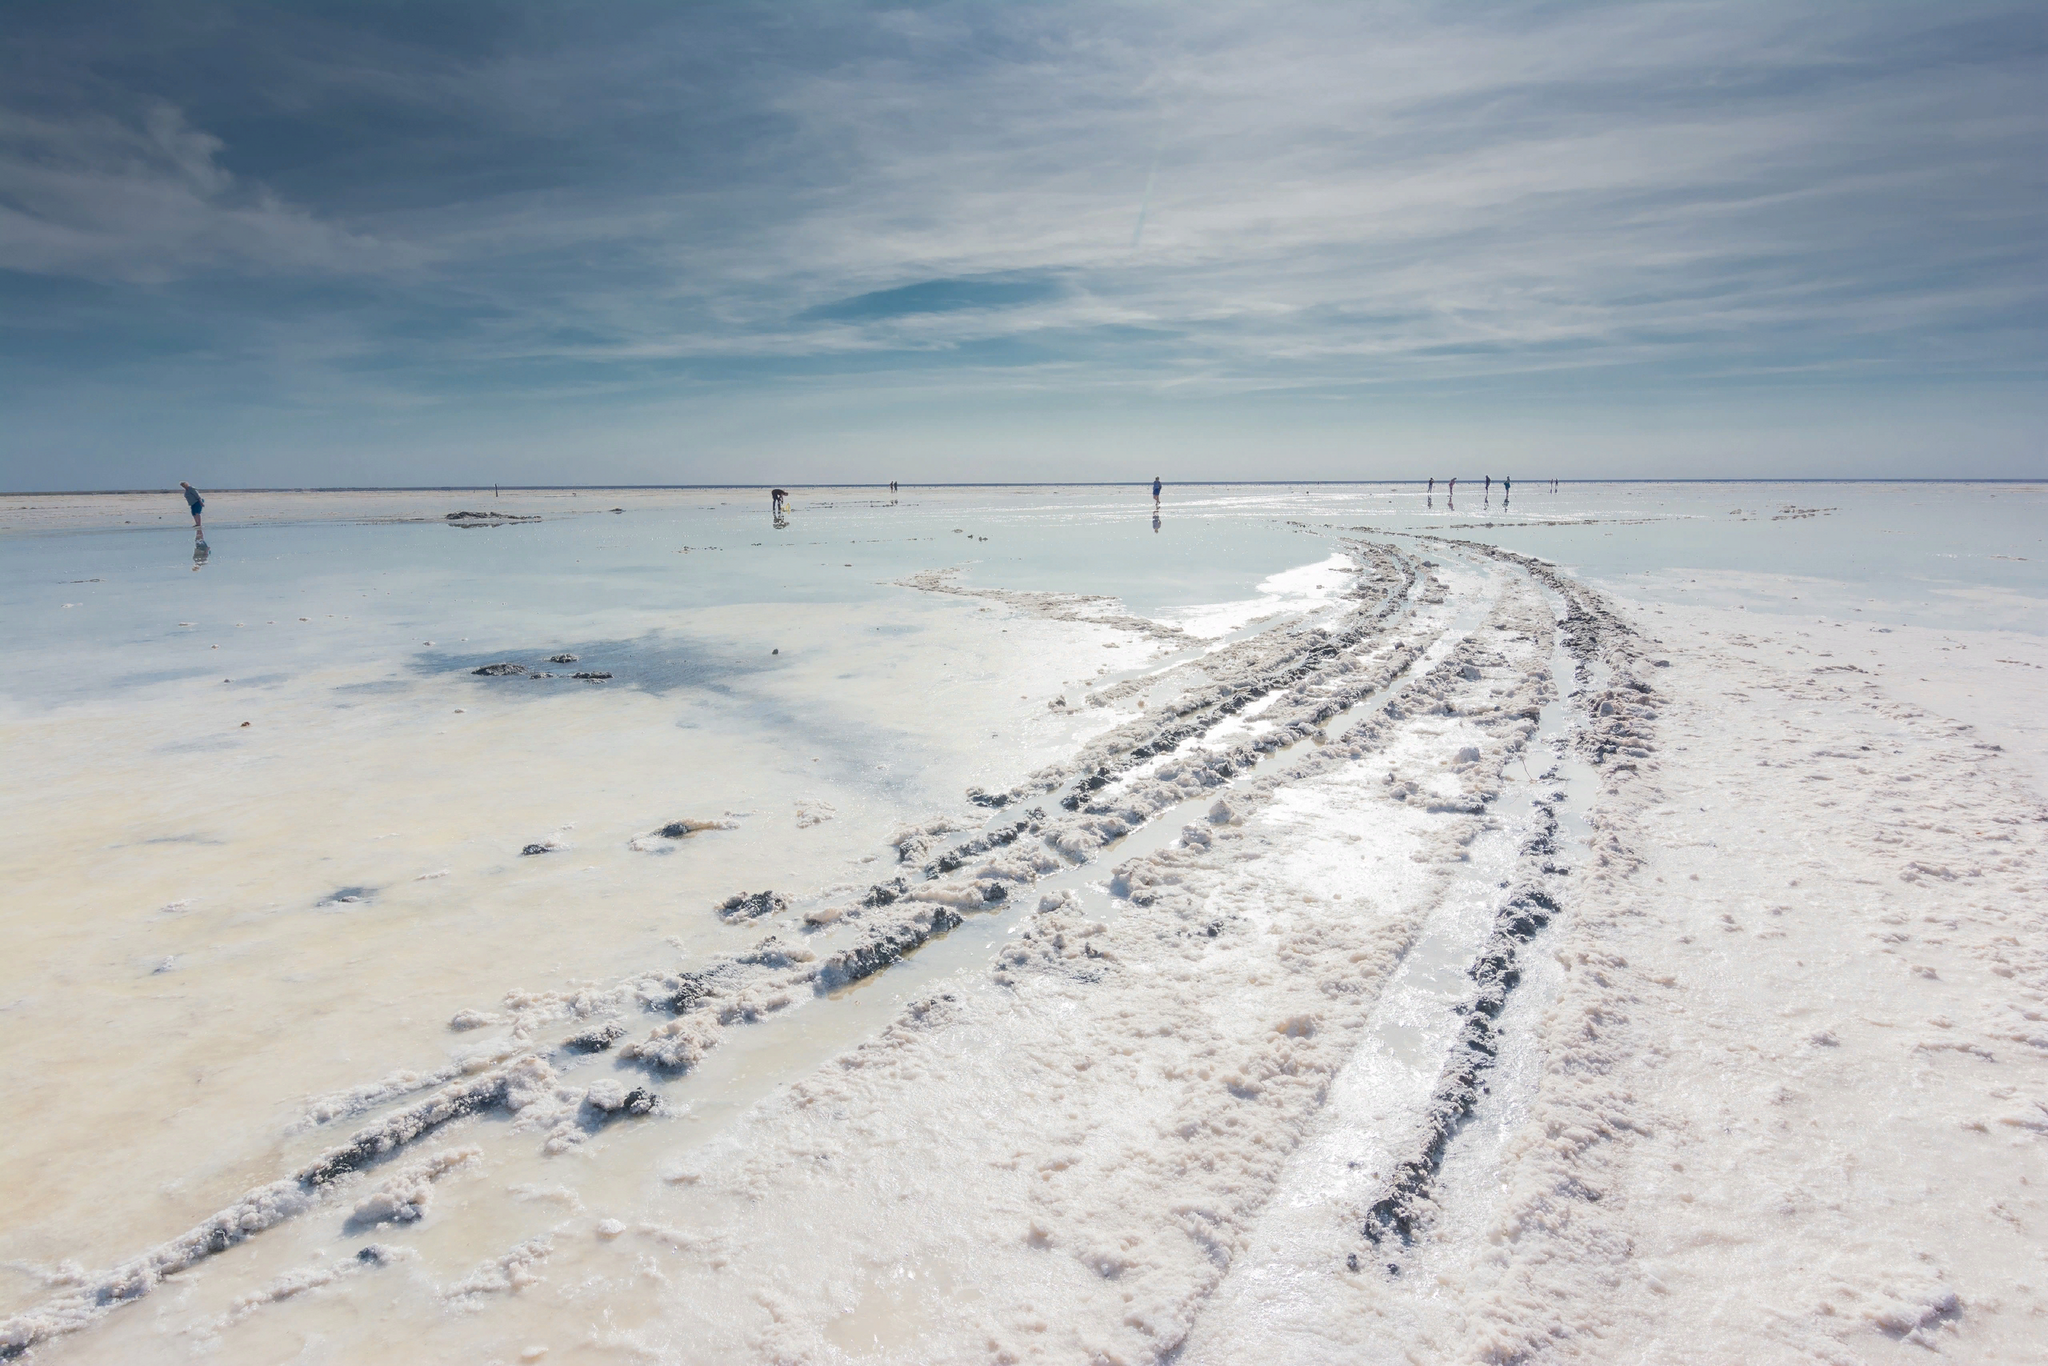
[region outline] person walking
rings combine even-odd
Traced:
[[[1159,477],[1155,475],[1152,485],[1152,494],[1154,501],[1156,511],[1159,507],[1163,485]]]
[[[188,482],[181,481],[180,485],[192,516],[196,538],[203,539],[202,513],[204,505],[204,500],[201,494]]]
[[[1428,479],[1427,493],[1433,494],[1434,484],[1434,480],[1433,476]]]

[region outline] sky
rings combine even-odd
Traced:
[[[0,486],[10,490],[320,486],[1279,479],[2048,476],[2048,10],[2035,3],[1137,3],[218,3],[0,0]]]

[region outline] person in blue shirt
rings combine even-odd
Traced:
[[[1163,486],[1159,477],[1155,475],[1155,478],[1152,483],[1152,494],[1155,504],[1155,510],[1158,506],[1160,501]]]
[[[180,485],[192,516],[196,533],[203,539],[202,511],[204,506],[204,500],[199,491],[187,482],[181,481]]]

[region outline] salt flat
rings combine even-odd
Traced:
[[[1376,485],[1170,489],[1165,508],[1103,488],[803,491],[783,527],[752,492],[211,494],[208,553],[148,495],[8,497],[0,519],[15,667],[0,712],[13,772],[0,1002],[16,1103],[5,1114],[6,1345],[48,1361],[275,1360],[1042,1361],[1697,1360],[2028,1360],[2047,1301],[2038,1228],[2048,1110],[2043,942],[2044,558],[2040,485],[1601,485],[1457,500]],[[465,509],[541,520],[457,528]]]

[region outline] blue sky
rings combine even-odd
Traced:
[[[2048,19],[2038,4],[623,4],[82,4],[7,4],[0,82],[0,482],[10,489],[388,484],[1209,478],[2048,475]]]

